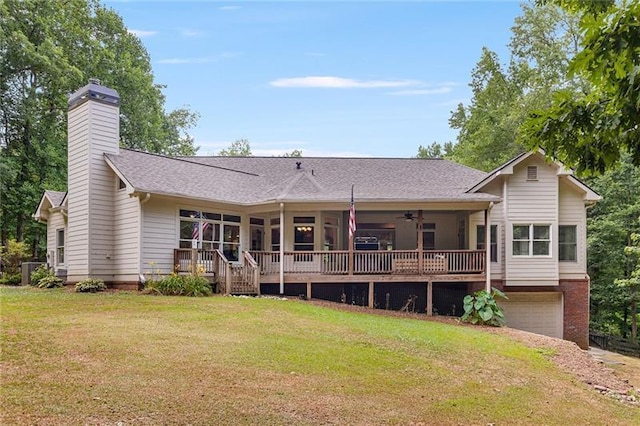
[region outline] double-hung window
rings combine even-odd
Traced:
[[[497,225],[491,225],[490,230],[490,262],[498,262],[497,237]],[[477,225],[477,239],[476,250],[484,250],[486,237],[485,230],[485,225]]]
[[[547,224],[518,224],[513,226],[513,256],[551,256],[551,225]]]
[[[64,265],[64,252],[65,240],[64,229],[56,229],[56,265]]]
[[[560,261],[577,261],[577,225],[560,225],[558,235],[558,255]]]

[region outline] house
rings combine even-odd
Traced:
[[[45,191],[34,217],[47,225],[47,256],[49,264],[71,284],[89,277],[100,278],[116,288],[136,288],[151,275],[200,270],[223,292],[287,294],[326,299],[386,309],[399,309],[412,299],[417,310],[428,314],[461,315],[464,295],[491,286],[502,289],[510,299],[502,303],[510,326],[574,341],[584,348],[588,347],[589,279],[586,273],[586,209],[600,198],[560,163],[547,163],[541,152],[524,153],[489,174],[440,159],[356,158],[210,157],[173,158],[119,148],[119,97],[115,91],[92,81],[69,98],[68,127],[68,192]],[[352,192],[356,211],[356,234],[349,236],[349,211]]]

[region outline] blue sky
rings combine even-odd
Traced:
[[[279,155],[299,148],[307,156],[415,157],[419,145],[455,140],[456,134],[447,124],[451,112],[459,102],[468,103],[471,96],[469,86],[470,76],[484,46],[497,52],[504,63],[508,60],[508,45],[514,18],[521,13],[519,3],[512,1],[313,2],[107,1],[106,5],[117,11],[127,27],[141,38],[150,55],[156,82],[165,85],[166,105],[168,109],[187,106],[201,115],[198,126],[191,131],[200,149],[198,155],[213,155],[236,139],[249,139],[254,155]]]

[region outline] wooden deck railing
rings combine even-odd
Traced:
[[[221,250],[185,249],[174,249],[174,264],[175,272],[180,273],[196,273],[208,276],[213,276],[215,282],[219,284],[225,293],[230,294],[252,294],[259,293],[259,277],[260,273],[258,265],[249,252],[243,251],[240,263],[230,263]]]
[[[486,252],[482,250],[437,250],[423,251],[421,260],[417,250],[397,250],[393,251],[354,251],[354,274],[409,274],[413,275],[438,274],[464,274],[483,273],[485,269]],[[349,251],[306,251],[304,252],[284,252],[284,274],[307,274],[348,275]],[[252,251],[251,253],[259,268],[260,274],[267,275],[278,274],[280,270],[280,253],[269,251]]]

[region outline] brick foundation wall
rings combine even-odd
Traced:
[[[564,339],[575,342],[581,348],[586,350],[589,346],[589,291],[590,283],[588,278],[578,280],[561,280],[559,286],[564,295]]]

